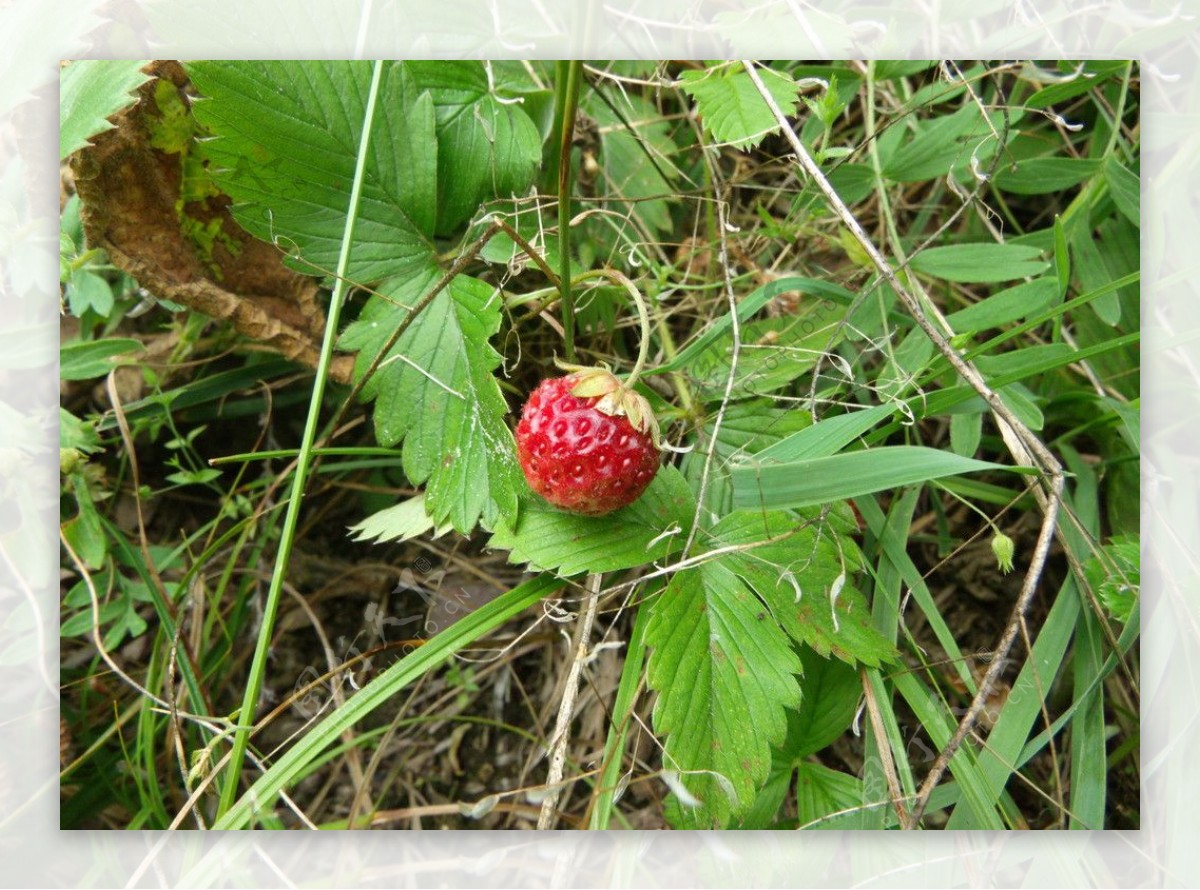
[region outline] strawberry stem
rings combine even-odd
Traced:
[[[564,350],[567,361],[574,361],[575,352],[574,341],[574,304],[570,276],[569,226],[571,214],[570,156],[582,76],[582,61],[563,61],[558,63],[555,120],[560,136],[557,177],[558,201],[558,236],[560,256],[560,297],[564,338]]]
[[[590,278],[603,277],[625,288],[636,306],[639,315],[640,333],[638,356],[634,366],[624,382],[625,388],[632,389],[643,370],[647,360],[650,342],[650,322],[648,309],[644,299],[640,292],[630,279],[618,271],[612,269],[602,268],[583,273],[575,278],[576,283]]]

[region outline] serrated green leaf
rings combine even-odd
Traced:
[[[90,310],[101,318],[107,318],[114,307],[114,296],[111,287],[107,281],[97,274],[86,269],[80,269],[72,274],[66,288],[68,306],[72,314],[77,318],[82,317],[85,312]]]
[[[76,417],[65,409],[60,407],[60,448],[73,448],[85,453],[93,453],[101,450],[102,446],[94,424]]]
[[[743,149],[755,146],[767,135],[778,130],[776,119],[747,72],[741,64],[723,64],[700,71],[686,71],[682,73],[680,86],[694,101],[706,128],[717,142],[730,144]],[[756,71],[785,116],[794,114],[798,101],[796,82],[789,75],[767,68],[760,68]]]
[[[165,477],[166,480],[178,485],[184,485],[203,484],[215,480],[221,476],[221,471],[214,468],[206,468],[197,470],[185,470],[170,474]]]
[[[534,180],[541,158],[541,138],[537,128],[514,96],[490,83],[485,64],[478,61],[440,61],[409,61],[405,63],[418,89],[427,91],[434,103],[438,148],[436,233],[447,235],[468,219],[484,201],[525,193]]]
[[[735,509],[756,509],[793,508],[823,504],[962,473],[1015,468],[1004,465],[961,457],[950,452],[918,446],[887,446],[877,448],[779,464],[735,467],[732,471]]]
[[[363,399],[376,401],[373,416],[377,440],[386,447],[403,440],[402,461],[405,473],[415,485],[427,484],[426,502],[430,517],[439,525],[448,522],[465,534],[480,520],[489,527],[502,515],[511,516],[517,508],[517,473],[512,436],[503,419],[508,409],[492,372],[502,359],[489,342],[500,326],[500,302],[493,287],[468,276],[457,276],[416,318],[363,389]],[[441,277],[435,268],[425,268],[419,275],[385,281],[341,337],[341,348],[358,352],[354,375],[360,379],[412,307]]]
[[[641,497],[631,505],[606,516],[594,517],[571,514],[557,509],[533,494],[523,501],[515,525],[505,521],[499,522],[489,544],[490,548],[510,550],[510,562],[525,563],[566,576],[587,572],[611,572],[648,564],[664,557],[681,547],[688,534],[694,511],[694,501],[690,489],[679,472],[670,466],[663,466]]]
[[[144,348],[140,341],[130,338],[110,338],[102,340],[73,342],[63,345],[60,349],[60,379],[65,380],[86,380],[105,376],[118,365],[128,363],[131,359],[123,358],[131,353],[140,351]]]
[[[645,638],[652,649],[648,667],[648,684],[659,693],[653,716],[655,730],[665,737],[663,769],[679,770],[681,783],[700,805],[689,806],[675,799],[668,806],[669,817],[677,827],[706,828],[725,826],[731,817],[747,813],[771,767],[771,745],[781,743],[786,731],[785,709],[797,707],[801,696],[795,677],[802,664],[760,600],[719,561],[676,573],[654,603]]]
[[[234,199],[234,216],[249,232],[294,254],[288,264],[309,275],[331,274],[338,261],[373,63],[362,61],[206,61],[186,64],[193,84],[204,98],[193,103],[193,115],[215,135],[195,149],[208,163],[220,188]],[[433,259],[439,163],[433,100],[414,86],[402,63],[391,63],[385,72],[374,122],[348,274],[354,281],[367,282],[418,271]]]
[[[84,60],[71,62],[61,71],[60,102],[60,160],[89,144],[90,138],[115,127],[107,118],[136,102],[133,92],[151,77],[140,70],[148,62],[144,60]]]
[[[373,514],[349,528],[356,541],[372,540],[379,543],[395,540],[406,541],[432,531],[434,538],[441,537],[453,527],[448,524],[437,527],[426,511],[424,492]]]
[[[910,267],[914,270],[946,281],[974,283],[997,282],[1038,275],[1047,269],[1049,264],[1041,259],[1042,251],[1037,248],[1023,245],[992,243],[976,243],[927,248],[911,258]]]
[[[1084,572],[1089,585],[1099,598],[1109,613],[1117,621],[1123,623],[1128,621],[1137,603],[1140,592],[1140,538],[1134,534],[1114,538],[1084,564]]]
[[[817,516],[802,519],[780,512],[746,512],[731,513],[711,530],[715,548],[739,547],[738,551],[724,556],[721,563],[744,580],[769,606],[776,622],[796,641],[806,644],[822,656],[834,655],[842,661],[876,666],[894,656],[894,648],[872,628],[869,604],[848,578],[861,567],[861,557],[853,540]]]

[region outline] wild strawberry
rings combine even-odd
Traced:
[[[565,510],[586,515],[604,515],[632,503],[643,493],[659,469],[658,425],[646,400],[620,383],[609,371],[601,369],[580,369],[567,376],[545,380],[529,395],[516,433],[519,462],[531,487],[549,502]]]

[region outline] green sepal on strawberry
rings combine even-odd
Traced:
[[[569,375],[544,380],[527,399],[516,433],[518,461],[532,489],[550,503],[570,512],[586,515],[605,515],[636,501],[657,474],[660,464],[659,426],[647,401],[604,368],[573,368]]]

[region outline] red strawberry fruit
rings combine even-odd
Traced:
[[[660,463],[657,424],[646,399],[621,384],[608,370],[582,368],[567,376],[544,380],[528,398],[516,431],[518,460],[532,489],[549,502],[569,512],[587,515],[603,515],[630,504],[641,495],[657,473]]]

